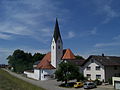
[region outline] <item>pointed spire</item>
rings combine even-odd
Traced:
[[[61,35],[60,34],[58,22],[57,18],[56,17],[56,22],[54,30],[53,38],[55,39],[55,43],[58,39],[59,36],[61,40]]]

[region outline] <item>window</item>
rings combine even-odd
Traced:
[[[41,73],[43,73],[43,70],[41,70]]]
[[[101,75],[96,75],[96,79],[101,79]]]
[[[58,46],[58,49],[60,49],[60,46]]]
[[[118,69],[117,66],[114,66],[114,70],[117,70]]]
[[[58,40],[58,43],[60,43],[60,40]]]
[[[54,45],[53,48],[54,50]]]
[[[87,76],[86,74],[87,78],[91,78],[91,74],[87,74]]]
[[[90,68],[88,65],[87,70],[91,70],[91,66]]]
[[[100,70],[100,66],[96,66],[96,70]]]

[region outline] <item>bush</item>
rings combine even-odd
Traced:
[[[97,84],[95,85],[101,85],[103,83],[99,80],[97,78],[94,82]]]
[[[112,84],[112,78],[109,78],[108,80],[109,84]]]

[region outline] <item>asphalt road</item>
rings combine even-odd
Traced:
[[[72,88],[66,88],[58,87],[58,84],[59,86],[61,82],[57,82],[56,80],[52,80],[40,81],[39,79],[39,81],[31,79],[24,77],[21,75],[15,73],[7,70],[6,69],[4,69],[12,75],[16,77],[26,81],[33,84],[46,89],[47,90],[84,90],[84,88],[76,88],[78,89]],[[112,87],[114,86],[108,85],[106,86],[98,86],[97,88],[91,89],[89,90],[116,90]]]

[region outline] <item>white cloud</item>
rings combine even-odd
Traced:
[[[73,31],[69,31],[71,32],[68,32],[68,37],[66,38],[71,38],[75,37],[75,33]]]
[[[45,28],[41,30],[43,34],[41,35],[44,36],[51,36],[52,34],[51,29],[49,28]]]
[[[116,40],[120,40],[120,35],[117,36],[112,39]]]
[[[2,39],[6,39],[7,40],[11,39],[11,35],[7,35],[7,34],[0,33],[0,38]]]
[[[120,17],[120,12],[115,11],[115,9],[111,6],[114,1],[115,0],[93,0],[93,1],[97,8],[97,14],[103,15],[103,17],[105,17],[104,21],[102,22],[103,24],[107,23],[113,19],[117,17]]]
[[[112,19],[116,17],[120,17],[120,13],[114,11],[114,9],[112,9],[112,7],[108,5],[105,5],[103,8],[103,10],[106,14],[106,18],[103,22],[103,23],[107,23]]]
[[[94,47],[102,47],[115,46],[119,46],[120,44],[119,42],[113,42],[111,43],[99,43],[94,45]]]
[[[51,36],[51,31],[49,30],[53,30],[47,27],[48,23],[46,22],[52,22],[57,16],[59,19],[69,13],[69,10],[65,9],[60,9],[59,4],[60,6],[60,2],[58,1],[52,2],[48,0],[35,0],[37,1],[31,0],[3,0],[0,5],[1,5],[2,8],[1,8],[3,12],[2,12],[4,16],[1,17],[3,17],[3,21],[0,21],[0,33],[6,33],[10,34],[12,38],[16,38],[15,35],[23,35],[31,37],[35,39],[44,43],[44,42],[48,40],[43,40],[42,41],[43,37],[45,39],[45,37],[47,38]]]
[[[93,29],[84,31],[85,32],[81,32],[79,35],[79,37],[85,37],[95,35],[97,34],[97,28],[95,26]]]
[[[97,28],[95,27],[94,26],[93,30],[89,31],[90,36],[91,35],[93,35],[97,34]]]

